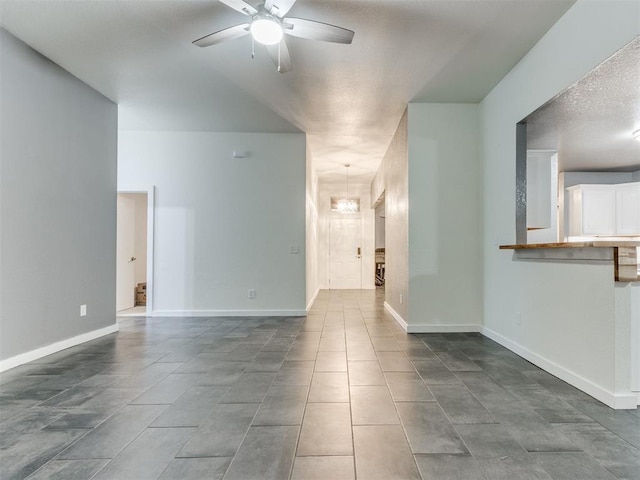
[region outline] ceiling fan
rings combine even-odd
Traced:
[[[321,22],[285,16],[297,0],[267,0],[262,4],[255,7],[242,0],[219,0],[220,2],[249,17],[250,21],[215,32],[202,37],[191,43],[200,47],[206,47],[251,34],[253,40],[266,46],[270,57],[277,67],[279,72],[284,73],[291,70],[291,59],[284,35],[336,43],[351,44],[355,32],[344,28]]]

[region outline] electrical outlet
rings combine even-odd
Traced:
[[[522,315],[520,312],[516,312],[515,323],[518,326],[520,326],[522,322]]]
[[[403,304],[404,298],[403,294],[400,294],[400,300],[399,298],[400,304]]]
[[[84,304],[80,306],[80,316],[83,317],[87,315],[87,306],[88,305]]]
[[[298,254],[300,253],[300,249],[298,245],[291,245],[290,248],[290,254]]]
[[[248,292],[248,298],[251,299],[255,299],[256,295],[256,291],[253,289],[249,289]]]

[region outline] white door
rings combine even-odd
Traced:
[[[133,197],[125,194],[117,194],[117,249],[116,266],[117,270],[116,283],[116,311],[124,310],[135,306],[135,261],[133,261],[135,249],[135,201]]]
[[[329,280],[331,289],[362,289],[362,256],[361,252],[362,244],[362,222],[360,218],[332,218],[330,221],[330,253]]]

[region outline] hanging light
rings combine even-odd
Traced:
[[[350,164],[345,164],[346,170],[346,194],[345,198],[338,200],[337,205],[337,209],[339,213],[347,214],[350,213],[357,213],[359,210],[359,203],[354,199],[349,197],[349,170]]]

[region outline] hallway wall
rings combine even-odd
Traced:
[[[0,229],[1,233],[0,252],[1,271],[0,292],[0,368],[4,369],[41,356],[32,351],[81,336],[83,340],[116,330],[115,315],[116,185],[117,105],[0,28],[0,97],[2,101],[0,112]],[[87,316],[80,317],[80,307],[87,304]]]
[[[156,186],[154,284],[154,315],[300,315],[306,312],[305,262],[305,203],[306,151],[304,134],[178,132],[151,132],[121,131],[119,139],[118,184],[142,184]],[[246,158],[233,158],[233,151],[245,152]],[[248,289],[255,289],[255,299],[248,298]],[[299,254],[290,254],[290,246],[298,247]]]
[[[408,104],[409,231],[408,235],[409,255],[409,283],[408,332],[448,331],[479,331],[483,321],[482,250],[479,240],[482,230],[482,200],[480,179],[482,175],[479,136],[479,106],[475,104]]]

